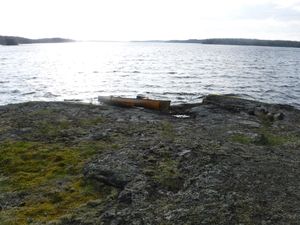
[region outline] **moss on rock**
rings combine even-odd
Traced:
[[[94,154],[99,153],[103,147],[104,143],[97,143],[91,148],[91,143],[87,144],[81,143],[80,145],[71,147],[60,144],[52,144],[37,142],[22,142],[8,141],[0,144],[0,170],[7,179],[2,179],[0,188],[1,192],[26,192],[28,194],[23,203],[17,208],[10,208],[0,211],[0,218],[7,218],[0,221],[4,224],[26,224],[30,221],[40,222],[54,220],[71,211],[92,200],[102,198],[103,193],[96,191],[91,184],[86,184],[83,179],[81,172],[84,165]]]

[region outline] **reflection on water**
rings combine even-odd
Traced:
[[[226,46],[191,44],[149,43],[67,43],[63,44],[51,44],[8,46],[0,46],[0,105],[35,100],[52,100],[77,99],[87,102],[95,102],[98,95],[116,95],[132,97],[141,94],[154,98],[171,99],[174,103],[189,102],[199,102],[202,96],[210,93],[223,94],[233,93],[244,97],[271,102],[290,104],[299,107],[300,91],[300,49],[292,48],[284,48],[241,46]]]

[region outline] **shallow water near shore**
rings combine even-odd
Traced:
[[[108,43],[80,42],[76,43],[22,45],[18,46],[0,46],[0,105],[37,100],[48,101],[77,100],[87,102],[96,103],[98,95],[112,95],[133,97],[141,93],[151,98],[170,99],[173,104],[200,102],[203,96],[209,94],[234,94],[245,98],[274,103],[290,104],[300,109],[300,49],[292,48],[259,47],[249,46],[232,46],[189,44],[159,43],[132,43],[122,42]]]

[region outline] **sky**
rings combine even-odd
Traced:
[[[280,40],[300,40],[300,0],[0,0],[0,35],[21,36],[31,38],[58,37],[70,38],[78,40],[110,40],[114,41],[147,40],[199,39],[210,38],[250,38]]]

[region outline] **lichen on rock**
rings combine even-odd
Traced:
[[[300,111],[290,106],[269,104],[226,96],[211,95],[206,97],[203,103],[189,105],[173,106],[169,114],[163,114],[139,108],[123,108],[63,102],[32,102],[14,105],[0,106],[0,224],[6,225],[13,224],[91,225],[96,224],[208,224],[296,224],[300,221],[299,204],[300,172],[299,168],[300,152]],[[187,116],[174,118],[174,114]]]

